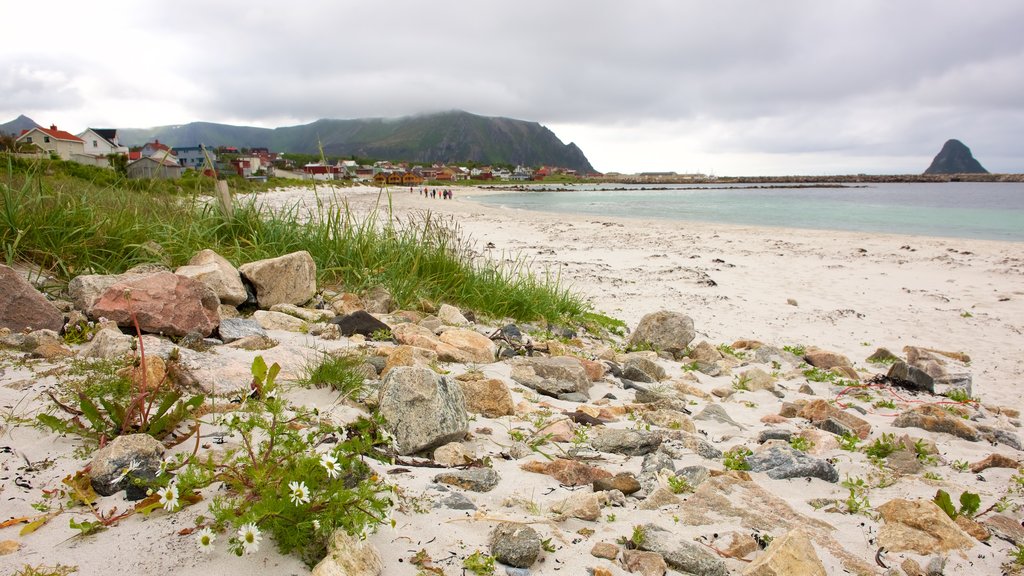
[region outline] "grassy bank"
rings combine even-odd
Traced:
[[[170,182],[128,181],[112,176],[112,171],[57,161],[23,162],[2,157],[4,169],[0,190],[0,239],[5,263],[29,262],[63,281],[84,273],[118,273],[140,263],[161,263],[172,267],[184,264],[199,250],[211,248],[236,265],[300,250],[309,250],[317,264],[321,285],[335,285],[354,292],[384,284],[402,307],[415,307],[421,299],[467,307],[487,316],[550,321],[580,320],[587,310],[581,297],[563,288],[556,278],[542,278],[530,272],[522,261],[502,266],[475,261],[451,224],[430,216],[403,222],[394,221],[383,209],[357,220],[344,206],[321,206],[312,214],[299,214],[297,209],[274,212],[260,207],[252,200],[236,206],[232,215],[224,216],[215,203],[205,201],[214,188],[211,180],[198,177]]]

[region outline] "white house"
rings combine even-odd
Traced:
[[[74,155],[84,154],[85,150],[84,141],[80,138],[63,130],[59,130],[56,125],[51,125],[49,129],[38,127],[23,131],[15,141],[22,143],[27,143],[47,152],[54,154],[65,160],[71,160]]]

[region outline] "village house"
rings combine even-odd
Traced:
[[[103,128],[89,128],[77,136],[84,142],[84,153],[89,156],[100,157],[104,158],[111,155],[127,155],[129,151],[127,146],[124,146],[119,143],[118,134],[116,129]]]
[[[207,158],[210,164],[215,167],[218,159],[215,152],[211,149],[200,143],[198,146],[174,148],[173,152],[177,158],[180,165],[186,169],[203,170],[207,165]]]
[[[170,147],[160,142],[157,138],[154,142],[149,142],[144,145],[140,151],[142,157],[153,156],[170,156],[174,157],[177,163],[177,159],[175,153]]]
[[[72,160],[74,155],[85,155],[85,142],[79,137],[62,130],[58,129],[56,125],[52,125],[48,128],[36,127],[22,132],[15,141],[19,143],[24,143],[35,147],[52,155],[56,155],[64,160]]]
[[[175,179],[180,178],[183,170],[176,160],[169,156],[142,156],[142,157],[129,163],[127,167],[127,174],[130,179],[139,179],[143,178],[154,179]]]

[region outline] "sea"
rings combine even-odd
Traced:
[[[826,187],[804,184],[729,184],[629,185],[617,184],[567,185],[556,190],[536,189],[473,197],[481,203],[515,209],[650,220],[691,221],[780,227],[954,237],[1024,242],[1024,182],[947,183],[892,183],[846,184]]]

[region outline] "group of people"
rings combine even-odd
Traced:
[[[436,198],[440,195],[443,200],[452,199],[453,195],[450,189],[445,189],[441,190],[437,189],[421,188],[421,194],[425,197]],[[413,188],[410,188],[410,194],[413,190]]]

